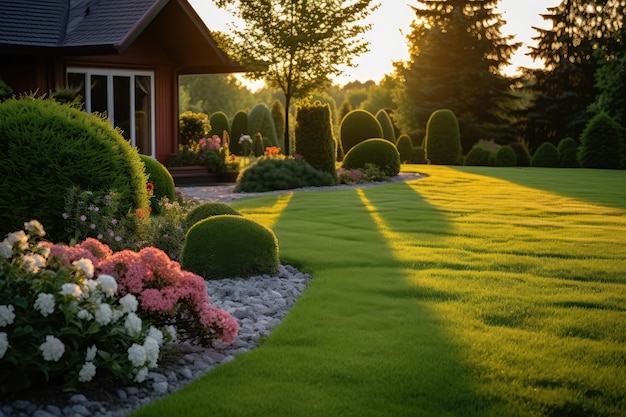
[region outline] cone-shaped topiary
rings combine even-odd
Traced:
[[[508,145],[515,151],[516,157],[516,166],[525,167],[529,167],[531,164],[531,157],[529,152],[526,146],[520,142],[513,142]]]
[[[279,264],[279,250],[277,238],[271,230],[260,224],[242,216],[218,215],[201,221],[193,225],[188,231],[181,258],[181,264],[182,268],[202,276],[206,279],[219,279],[233,277],[240,277],[244,278],[257,275],[277,273]]]
[[[462,156],[462,148],[458,121],[454,113],[450,110],[445,109],[441,109],[434,112],[430,117],[427,123],[425,142],[426,157],[432,164],[447,165],[453,165],[458,163]]]
[[[345,156],[353,146],[366,140],[372,138],[381,138],[383,133],[381,125],[375,117],[368,111],[361,109],[356,109],[349,112],[342,120],[340,124],[340,138],[344,155]]]
[[[64,211],[64,198],[72,186],[95,193],[100,192],[115,191],[119,200],[117,218],[122,218],[138,209],[148,211],[149,203],[146,187],[147,177],[137,152],[108,121],[70,106],[60,104],[52,100],[28,97],[20,100],[10,99],[0,104],[0,230],[0,235],[22,229],[24,222],[37,218],[44,225],[51,240],[68,242],[70,237],[61,216]]]
[[[381,125],[382,131],[383,133],[381,137],[395,144],[396,142],[396,136],[392,121],[388,113],[383,109],[382,109],[377,112],[375,116]]]
[[[168,198],[172,202],[175,198],[175,184],[173,179],[167,168],[155,159],[145,155],[139,154],[140,158],[145,166],[145,172],[148,176],[147,181],[153,185],[153,197],[150,199],[152,211],[158,214],[160,211],[159,201],[164,197]]]
[[[489,166],[489,157],[493,153],[483,147],[474,145],[467,155],[464,161],[464,166]]]
[[[585,168],[621,169],[624,165],[624,130],[618,123],[605,112],[601,112],[592,118],[585,128],[580,138],[581,142],[578,155],[579,163]]]
[[[413,148],[412,142],[409,136],[403,133],[398,139],[396,143],[396,147],[400,155],[400,159],[402,163],[406,163],[411,162],[411,159]]]
[[[503,146],[495,153],[495,166],[502,167],[511,167],[517,165],[517,161],[515,151],[509,146]]]
[[[231,139],[229,147],[231,153],[242,156],[244,153],[244,148],[243,144],[239,142],[242,135],[249,135],[248,130],[248,117],[247,113],[243,111],[238,111],[235,115],[232,122],[231,129]]]
[[[336,143],[332,133],[331,116],[330,106],[319,101],[313,103],[305,102],[298,106],[297,112],[296,131],[296,154],[300,155],[314,168],[320,171],[326,172],[336,178],[335,158],[336,152]]]
[[[264,103],[259,103],[252,108],[248,114],[248,127],[250,136],[255,136],[258,132],[269,141],[270,146],[280,146],[278,140],[275,126],[270,109]]]
[[[230,127],[227,115],[223,112],[219,111],[212,114],[209,119],[210,124],[211,128],[208,136],[212,137],[212,136],[216,135],[223,139],[224,130],[230,134]]]
[[[210,217],[220,215],[241,215],[241,213],[225,203],[217,202],[206,202],[208,203],[203,203],[193,208],[187,215],[185,219],[185,223],[187,227],[191,227],[196,223]]]
[[[557,148],[559,152],[560,160],[559,166],[563,168],[576,168],[581,167],[577,157],[578,147],[576,140],[570,137],[566,137],[560,141]]]
[[[559,153],[557,147],[553,144],[549,142],[543,142],[536,151],[532,158],[531,163],[531,167],[546,167],[555,168],[559,167]]]
[[[400,171],[400,155],[395,145],[385,139],[379,138],[372,138],[364,141],[353,147],[345,156],[342,167],[346,169],[364,169],[366,164],[373,164],[379,167],[381,171],[390,177],[396,176]]]

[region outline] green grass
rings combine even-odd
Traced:
[[[138,411],[134,416],[482,416],[622,416],[626,414],[626,252],[626,193],[623,189],[626,171],[418,167],[430,176],[420,180],[365,189],[303,193],[247,199],[234,204],[239,211],[273,228],[279,239],[282,262],[294,264],[313,275],[314,280],[285,319],[258,349],[240,356],[178,392]]]

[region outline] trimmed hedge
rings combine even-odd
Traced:
[[[512,167],[517,165],[517,159],[515,151],[509,146],[502,146],[495,154],[495,166],[502,167]]]
[[[464,161],[464,166],[489,166],[489,160],[492,153],[488,150],[481,146],[474,145],[468,153]]]
[[[364,141],[356,145],[346,154],[342,164],[343,169],[361,169],[365,168],[367,164],[372,164],[378,166],[382,172],[390,177],[398,175],[400,171],[400,155],[395,145],[388,141],[381,138],[372,138]]]
[[[553,144],[549,142],[543,142],[539,147],[533,156],[531,163],[531,167],[544,167],[555,168],[559,167],[559,153],[557,147]]]
[[[248,135],[248,117],[247,113],[243,111],[238,111],[235,115],[233,119],[230,132],[231,132],[231,140],[229,146],[230,152],[233,154],[242,156],[244,151],[244,147],[239,142],[242,135]]]
[[[340,124],[340,138],[342,145],[342,149],[345,157],[352,147],[370,138],[381,138],[383,134],[382,127],[376,118],[368,111],[361,109],[356,109],[349,112],[342,120]]]
[[[271,112],[267,105],[260,103],[252,108],[248,114],[248,127],[250,136],[255,136],[260,132],[262,136],[268,140],[267,146],[277,146],[282,148],[279,143],[277,136],[276,128],[272,116]]]
[[[396,142],[396,137],[395,130],[393,126],[393,123],[388,113],[384,109],[380,109],[375,116],[379,122],[381,126],[382,130],[382,138],[383,138],[395,144]]]
[[[185,223],[188,228],[192,226],[196,223],[210,217],[220,215],[241,215],[241,213],[225,203],[215,202],[206,202],[208,203],[203,203],[193,208],[187,215],[185,219]]]
[[[580,166],[577,155],[578,151],[578,145],[575,139],[568,137],[560,141],[557,148],[559,152],[560,160],[559,166],[563,168],[579,168]]]
[[[252,165],[244,170],[238,178],[238,182],[235,188],[235,192],[264,192],[276,190],[292,189],[296,188],[330,186],[336,184],[336,178],[329,173],[320,171],[314,168],[304,160],[280,157],[261,157]]]
[[[153,196],[150,200],[151,207],[153,212],[158,214],[160,210],[159,202],[163,197],[167,197],[172,202],[175,198],[175,183],[170,173],[165,166],[153,158],[146,155],[139,154],[139,156],[145,167],[145,172],[148,176],[147,181],[154,185]]]
[[[408,163],[412,162],[411,158],[412,158],[413,147],[412,142],[409,136],[403,133],[398,139],[396,143],[396,147],[399,153],[401,162],[404,163]]]
[[[300,155],[314,168],[320,171],[329,173],[336,178],[335,156],[336,154],[336,142],[332,135],[331,115],[330,106],[317,101],[314,103],[304,103],[298,106],[297,113],[295,136],[296,138],[296,154]]]
[[[625,152],[624,131],[622,127],[612,118],[606,112],[601,112],[590,120],[580,137],[581,145],[578,151],[578,158],[583,168],[619,169],[625,166],[624,156]]]
[[[211,128],[208,136],[213,137],[211,136],[217,135],[224,141],[224,131],[226,131],[230,137],[230,128],[228,118],[225,113],[220,111],[212,114],[209,119],[210,124]]]
[[[454,113],[450,110],[445,109],[441,109],[434,112],[429,118],[426,129],[425,145],[426,157],[428,161],[433,164],[444,165],[453,165],[458,164],[462,156],[462,146],[458,121]]]

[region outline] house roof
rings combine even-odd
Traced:
[[[21,52],[73,55],[122,54],[155,19],[163,26],[162,19],[157,19],[164,8],[179,10],[176,16],[183,16],[182,21],[178,18],[167,27],[164,36],[176,39],[177,46],[171,45],[172,49],[185,48],[184,36],[192,36],[211,51],[211,55],[216,56],[224,69],[234,72],[244,70],[230,61],[211,36],[203,22],[186,0],[0,0],[0,51]],[[164,32],[161,26],[159,32]],[[199,70],[201,65],[195,65]]]

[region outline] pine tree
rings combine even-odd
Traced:
[[[500,29],[505,22],[495,8],[498,0],[418,0],[422,7],[413,7],[417,18],[412,24],[412,31],[409,35],[410,59],[397,65],[396,70],[402,85],[396,94],[398,121],[403,130],[416,137],[423,137],[427,119],[437,109],[450,109],[457,115],[461,128],[463,147],[466,152],[479,138],[498,138],[506,142],[509,138],[500,138],[507,126],[505,102],[511,99],[511,80],[501,74],[500,69],[508,64],[511,55],[520,44],[512,42],[512,36],[502,36]]]

